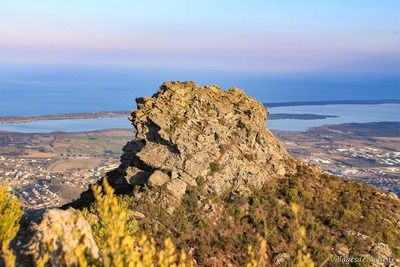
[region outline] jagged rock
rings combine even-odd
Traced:
[[[146,216],[142,213],[138,211],[132,211],[132,215],[137,219],[140,220],[146,218]]]
[[[392,192],[389,192],[388,195],[388,197],[396,200],[400,200],[399,199],[398,195]]]
[[[347,257],[349,256],[349,252],[350,252],[348,247],[344,244],[342,243],[337,243],[335,246],[335,251],[338,256]]]
[[[398,261],[390,248],[387,244],[381,242],[377,242],[372,238],[369,236],[350,230],[351,231],[347,231],[346,235],[356,237],[356,238],[361,240],[366,241],[366,249],[367,247],[368,251],[369,254],[365,256],[367,257],[377,259],[381,261],[382,262],[375,262],[373,266],[399,266],[391,263],[398,263]]]
[[[177,204],[188,186],[196,186],[196,179],[201,176],[207,181],[206,190],[211,193],[221,194],[226,191],[232,189],[241,192],[246,192],[251,187],[258,188],[270,179],[278,179],[288,173],[294,172],[296,168],[296,163],[288,154],[280,141],[274,137],[266,127],[267,111],[265,107],[255,99],[248,96],[240,89],[234,88],[225,91],[214,85],[210,86],[201,86],[193,82],[167,82],[162,85],[157,93],[151,97],[137,99],[138,109],[131,113],[130,118],[137,131],[135,140],[127,144],[124,149],[124,154],[121,158],[120,171],[131,185],[147,183],[151,187],[166,184],[167,192],[172,198],[168,198]],[[171,177],[160,173],[167,170]]]
[[[399,198],[397,194],[392,192],[384,193],[386,192],[376,192],[373,194],[380,196],[385,197],[396,200],[399,200]]]
[[[371,254],[377,257],[386,258],[390,257],[394,257],[394,256],[389,246],[386,244],[379,242],[378,243],[374,243],[373,248],[372,246]]]
[[[287,253],[279,253],[281,254],[277,254],[274,258],[274,264],[275,266],[279,266],[284,264],[290,260],[290,255]]]
[[[184,194],[186,190],[187,186],[187,184],[182,180],[178,179],[174,179],[169,182],[168,181],[167,188],[168,192],[174,197],[176,198],[174,199],[180,200],[181,198]]]
[[[74,210],[72,209],[67,210],[51,209],[44,213],[40,223],[31,225],[31,230],[33,233],[30,240],[27,244],[24,252],[34,264],[47,253],[49,246],[52,247],[51,254],[49,254],[51,266],[78,266],[78,260],[74,253],[80,246],[86,249],[88,255],[95,259],[99,257],[99,250],[92,235],[90,226],[85,219]]]
[[[161,171],[157,170],[153,172],[148,179],[148,180],[147,184],[151,187],[158,187],[164,185],[170,178],[167,174]]]
[[[125,181],[126,179],[127,183],[134,186],[135,185],[141,185],[147,182],[151,174],[150,172],[144,171],[140,169],[133,166],[129,166],[126,170]]]
[[[359,232],[353,231],[354,230],[350,230],[346,232],[347,237],[348,236],[352,236],[356,237],[356,238],[361,240],[366,241],[370,239],[370,237],[366,235]]]

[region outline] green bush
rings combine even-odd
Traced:
[[[11,240],[16,234],[19,229],[19,221],[23,213],[20,201],[14,196],[9,192],[9,187],[4,185],[0,185],[0,243],[6,242]]]
[[[211,162],[209,166],[210,166],[211,173],[212,172],[218,172],[220,170],[220,166],[218,162],[214,161],[215,162]]]
[[[93,204],[89,209],[84,208],[81,213],[90,224],[92,229],[92,232],[97,244],[102,248],[105,244],[106,228],[106,224],[103,218],[99,215],[98,208],[97,204]],[[126,197],[117,197],[121,211],[125,214],[126,218],[125,228],[124,232],[129,235],[133,236],[137,233],[138,229],[138,225],[136,220],[130,208],[129,197],[125,196]]]
[[[0,249],[1,255],[5,262],[6,266],[13,266],[15,261],[15,257],[12,252],[9,248],[9,242],[14,238],[17,233],[19,229],[19,221],[23,213],[21,207],[21,203],[15,196],[10,193],[9,186],[5,185],[0,185]]]
[[[206,180],[203,176],[199,176],[196,178],[196,182],[199,187],[203,187],[205,185],[206,181]]]
[[[197,188],[188,188],[183,196],[182,201],[182,202],[188,209],[194,211],[196,208],[197,210],[198,193],[196,189]]]

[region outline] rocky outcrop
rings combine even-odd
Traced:
[[[51,266],[64,266],[65,263],[68,266],[78,266],[78,259],[79,251],[83,254],[87,255],[94,259],[99,258],[99,250],[93,237],[90,226],[86,220],[76,211],[72,209],[66,210],[54,209],[50,209],[43,214],[41,221],[37,224],[32,224],[30,229],[29,240],[23,249],[23,253],[22,258],[25,260],[19,260],[26,263],[22,266],[36,265],[42,261],[49,261]]]
[[[135,140],[125,146],[119,170],[120,175],[118,183],[126,182],[133,186],[138,185],[148,186],[150,189],[163,186],[162,198],[177,203],[188,186],[196,186],[198,179],[205,180],[206,190],[210,193],[221,194],[228,190],[244,192],[253,187],[258,188],[266,182],[272,179],[278,179],[288,173],[295,170],[295,162],[290,157],[282,144],[266,127],[267,111],[265,107],[255,99],[248,96],[240,89],[234,87],[225,92],[216,85],[208,86],[201,86],[193,82],[167,82],[162,85],[157,93],[151,97],[145,97],[137,99],[138,108],[132,112],[129,117],[137,131]]]
[[[394,254],[388,245],[384,243],[375,241],[373,238],[362,233],[350,230],[351,231],[347,231],[346,235],[354,238],[358,240],[363,241],[365,245],[365,248],[367,251],[369,253],[362,256],[376,262],[372,262],[374,266],[400,266],[400,261],[396,258]],[[348,256],[346,255],[341,255],[338,253],[341,256]],[[347,252],[348,254],[348,249]]]
[[[130,114],[130,119],[137,131],[135,139],[124,146],[120,167],[104,176],[114,188],[116,193],[127,193],[133,216],[144,229],[148,229],[161,243],[164,236],[174,236],[181,247],[187,247],[200,266],[240,266],[237,255],[248,258],[246,251],[237,248],[254,242],[260,231],[268,230],[268,257],[270,265],[290,265],[298,253],[297,233],[300,223],[307,227],[307,241],[317,254],[321,264],[332,256],[339,259],[360,255],[392,259],[398,255],[399,225],[398,198],[369,187],[325,174],[320,167],[307,165],[290,157],[281,143],[266,127],[267,111],[263,105],[235,87],[225,91],[216,86],[201,86],[192,82],[169,82],[163,84],[155,95],[137,99],[138,108]],[[68,221],[61,212],[54,215],[47,215],[34,230],[34,237],[29,244],[32,257],[36,259],[43,254],[41,249],[60,227],[66,232],[73,232],[80,219]],[[54,255],[54,260],[75,250],[76,238],[72,234],[69,239],[54,243],[63,254]],[[87,238],[84,243],[93,257],[97,257],[98,252],[85,222],[79,222],[80,227]],[[90,205],[94,198],[91,191],[86,191],[79,200],[69,205],[79,208]],[[297,203],[301,211],[297,217],[293,215],[292,203]],[[374,230],[381,234],[375,235]]]

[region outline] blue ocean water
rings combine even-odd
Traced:
[[[20,65],[0,64],[0,116],[26,116],[55,114],[79,112],[88,112],[118,110],[130,110],[136,108],[134,99],[141,96],[152,95],[164,81],[175,80],[185,81],[192,80],[202,84],[217,84],[226,89],[232,86],[242,88],[250,95],[263,102],[315,101],[330,100],[396,99],[400,99],[400,75],[378,74],[325,73],[271,74],[248,72],[220,71],[157,69],[143,69],[77,66]]]
[[[232,86],[242,88],[250,95],[263,102],[319,101],[340,100],[361,100],[400,99],[400,76],[394,74],[324,73],[270,74],[250,72],[219,71],[159,69],[143,69],[77,66],[19,65],[0,64],[0,117],[15,116],[28,116],[84,112],[113,111],[125,111],[135,109],[136,105],[134,99],[141,96],[152,95],[164,81],[175,80],[181,81],[192,80],[202,84],[217,84],[226,89]],[[340,117],[320,120],[275,120],[267,122],[270,129],[292,130],[305,130],[310,127],[336,123],[356,122],[399,121],[400,104],[386,104],[384,105],[339,105],[284,107],[272,108],[270,113],[282,113],[336,115]],[[0,124],[0,130],[21,132],[82,131],[97,130],[109,128],[131,128],[131,124],[124,118],[114,118],[110,119],[63,120],[55,121],[37,121],[26,123]]]

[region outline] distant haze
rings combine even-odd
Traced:
[[[275,73],[328,71],[400,73],[400,21],[399,16],[400,4],[399,0],[357,0],[339,1],[335,0],[313,1],[309,0],[299,1],[286,0],[274,1],[257,0],[253,1],[201,0],[142,1],[122,0],[111,1],[85,0],[54,1],[50,0],[1,0],[0,5],[0,63],[66,64],[187,69],[253,71]]]

